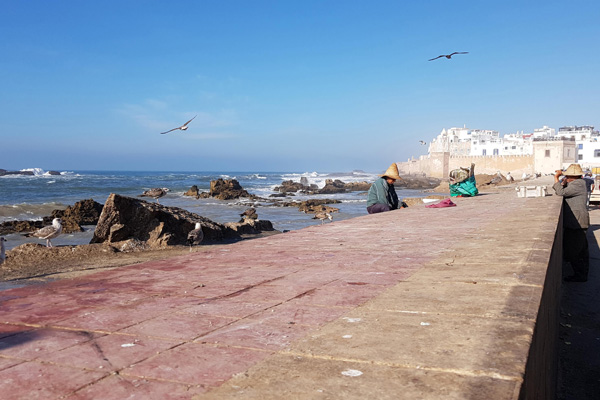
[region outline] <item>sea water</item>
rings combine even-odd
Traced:
[[[60,171],[60,175],[52,175],[40,168],[30,168],[34,175],[10,175],[0,176],[0,223],[11,220],[40,220],[56,209],[63,209],[81,200],[92,199],[103,204],[111,193],[133,197],[137,197],[146,190],[158,187],[171,189],[167,195],[159,199],[160,204],[184,209],[220,223],[239,221],[241,213],[248,207],[255,207],[260,219],[271,221],[275,229],[280,231],[301,229],[322,222],[311,218],[311,214],[300,213],[297,207],[282,207],[280,202],[301,201],[312,199],[334,199],[342,202],[330,205],[341,210],[333,215],[334,221],[342,220],[366,214],[366,193],[352,192],[338,194],[314,195],[291,194],[283,198],[273,198],[268,196],[277,193],[274,189],[288,179],[298,183],[302,177],[322,189],[327,179],[338,179],[345,183],[366,181],[373,182],[380,175],[362,171],[329,173],[325,172],[228,172],[221,171],[203,172],[109,171]],[[266,200],[256,201],[244,198],[234,200],[200,199],[183,195],[195,184],[201,192],[209,192],[210,182],[219,178],[236,180],[250,193]],[[73,245],[89,243],[95,226],[86,226],[84,232],[62,235],[52,241],[56,245]],[[8,250],[33,239],[18,234],[6,235]],[[397,189],[399,197],[423,197],[425,193],[415,190]],[[154,202],[152,198],[145,197],[141,199]]]

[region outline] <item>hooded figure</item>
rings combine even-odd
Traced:
[[[382,176],[372,184],[368,192],[367,207],[368,214],[383,212],[393,210],[399,208],[399,200],[394,187],[394,181],[403,179],[399,175],[398,169],[396,163],[392,163]]]

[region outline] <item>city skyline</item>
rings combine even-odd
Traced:
[[[433,1],[417,5],[393,1],[302,2],[244,1],[155,2],[109,1],[100,4],[69,1],[54,3],[37,1],[8,3],[3,7],[0,30],[4,37],[0,67],[1,169],[42,168],[46,170],[101,170],[348,171],[356,169],[378,172],[393,162],[420,155],[425,149],[418,140],[430,142],[444,127],[469,126],[509,133],[546,126],[597,125],[600,83],[596,71],[600,56],[591,51],[600,37],[600,27],[595,21],[600,9],[598,2],[577,0],[572,2],[549,1],[486,3]],[[188,129],[160,134],[195,117]],[[431,57],[456,52],[467,53],[430,62]]]

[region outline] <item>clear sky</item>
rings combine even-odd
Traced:
[[[501,135],[546,126],[557,128],[567,125],[600,125],[600,0],[494,1],[262,0],[134,1],[5,1],[1,2],[0,25],[0,168],[12,170],[37,167],[49,170],[292,171],[340,172],[360,169],[371,172],[384,171],[390,163],[427,153],[418,140],[429,141],[443,129],[458,126],[499,131]],[[179,126],[197,114],[187,130],[161,135],[163,131]],[[428,61],[435,56],[466,50],[468,54]]]

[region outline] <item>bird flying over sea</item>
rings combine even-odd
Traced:
[[[53,247],[51,243],[51,239],[58,237],[62,232],[62,220],[59,218],[53,218],[52,225],[43,227],[36,231],[32,233],[25,234],[26,238],[31,236],[46,240],[46,247]]]
[[[165,188],[152,188],[152,189],[144,191],[143,194],[139,195],[139,197],[151,197],[155,199],[156,199],[157,203],[160,204],[158,200],[161,197],[165,196],[170,190],[171,189]]]
[[[191,251],[193,245],[197,245],[201,243],[204,237],[203,231],[202,230],[201,223],[197,222],[196,222],[194,230],[190,231],[188,234],[187,238],[187,242],[190,247],[190,253]]]
[[[432,61],[440,58],[445,57],[448,59],[451,59],[452,56],[458,54],[468,54],[468,52],[453,52],[453,53],[446,55],[439,55],[439,56],[428,60],[428,61]]]
[[[418,142],[422,145],[426,145],[426,142],[421,140]]]
[[[187,130],[188,128],[188,126],[187,126],[197,115],[191,119],[181,126],[176,128],[174,128],[170,130],[165,132],[161,132],[161,134],[165,134],[176,130]]]

